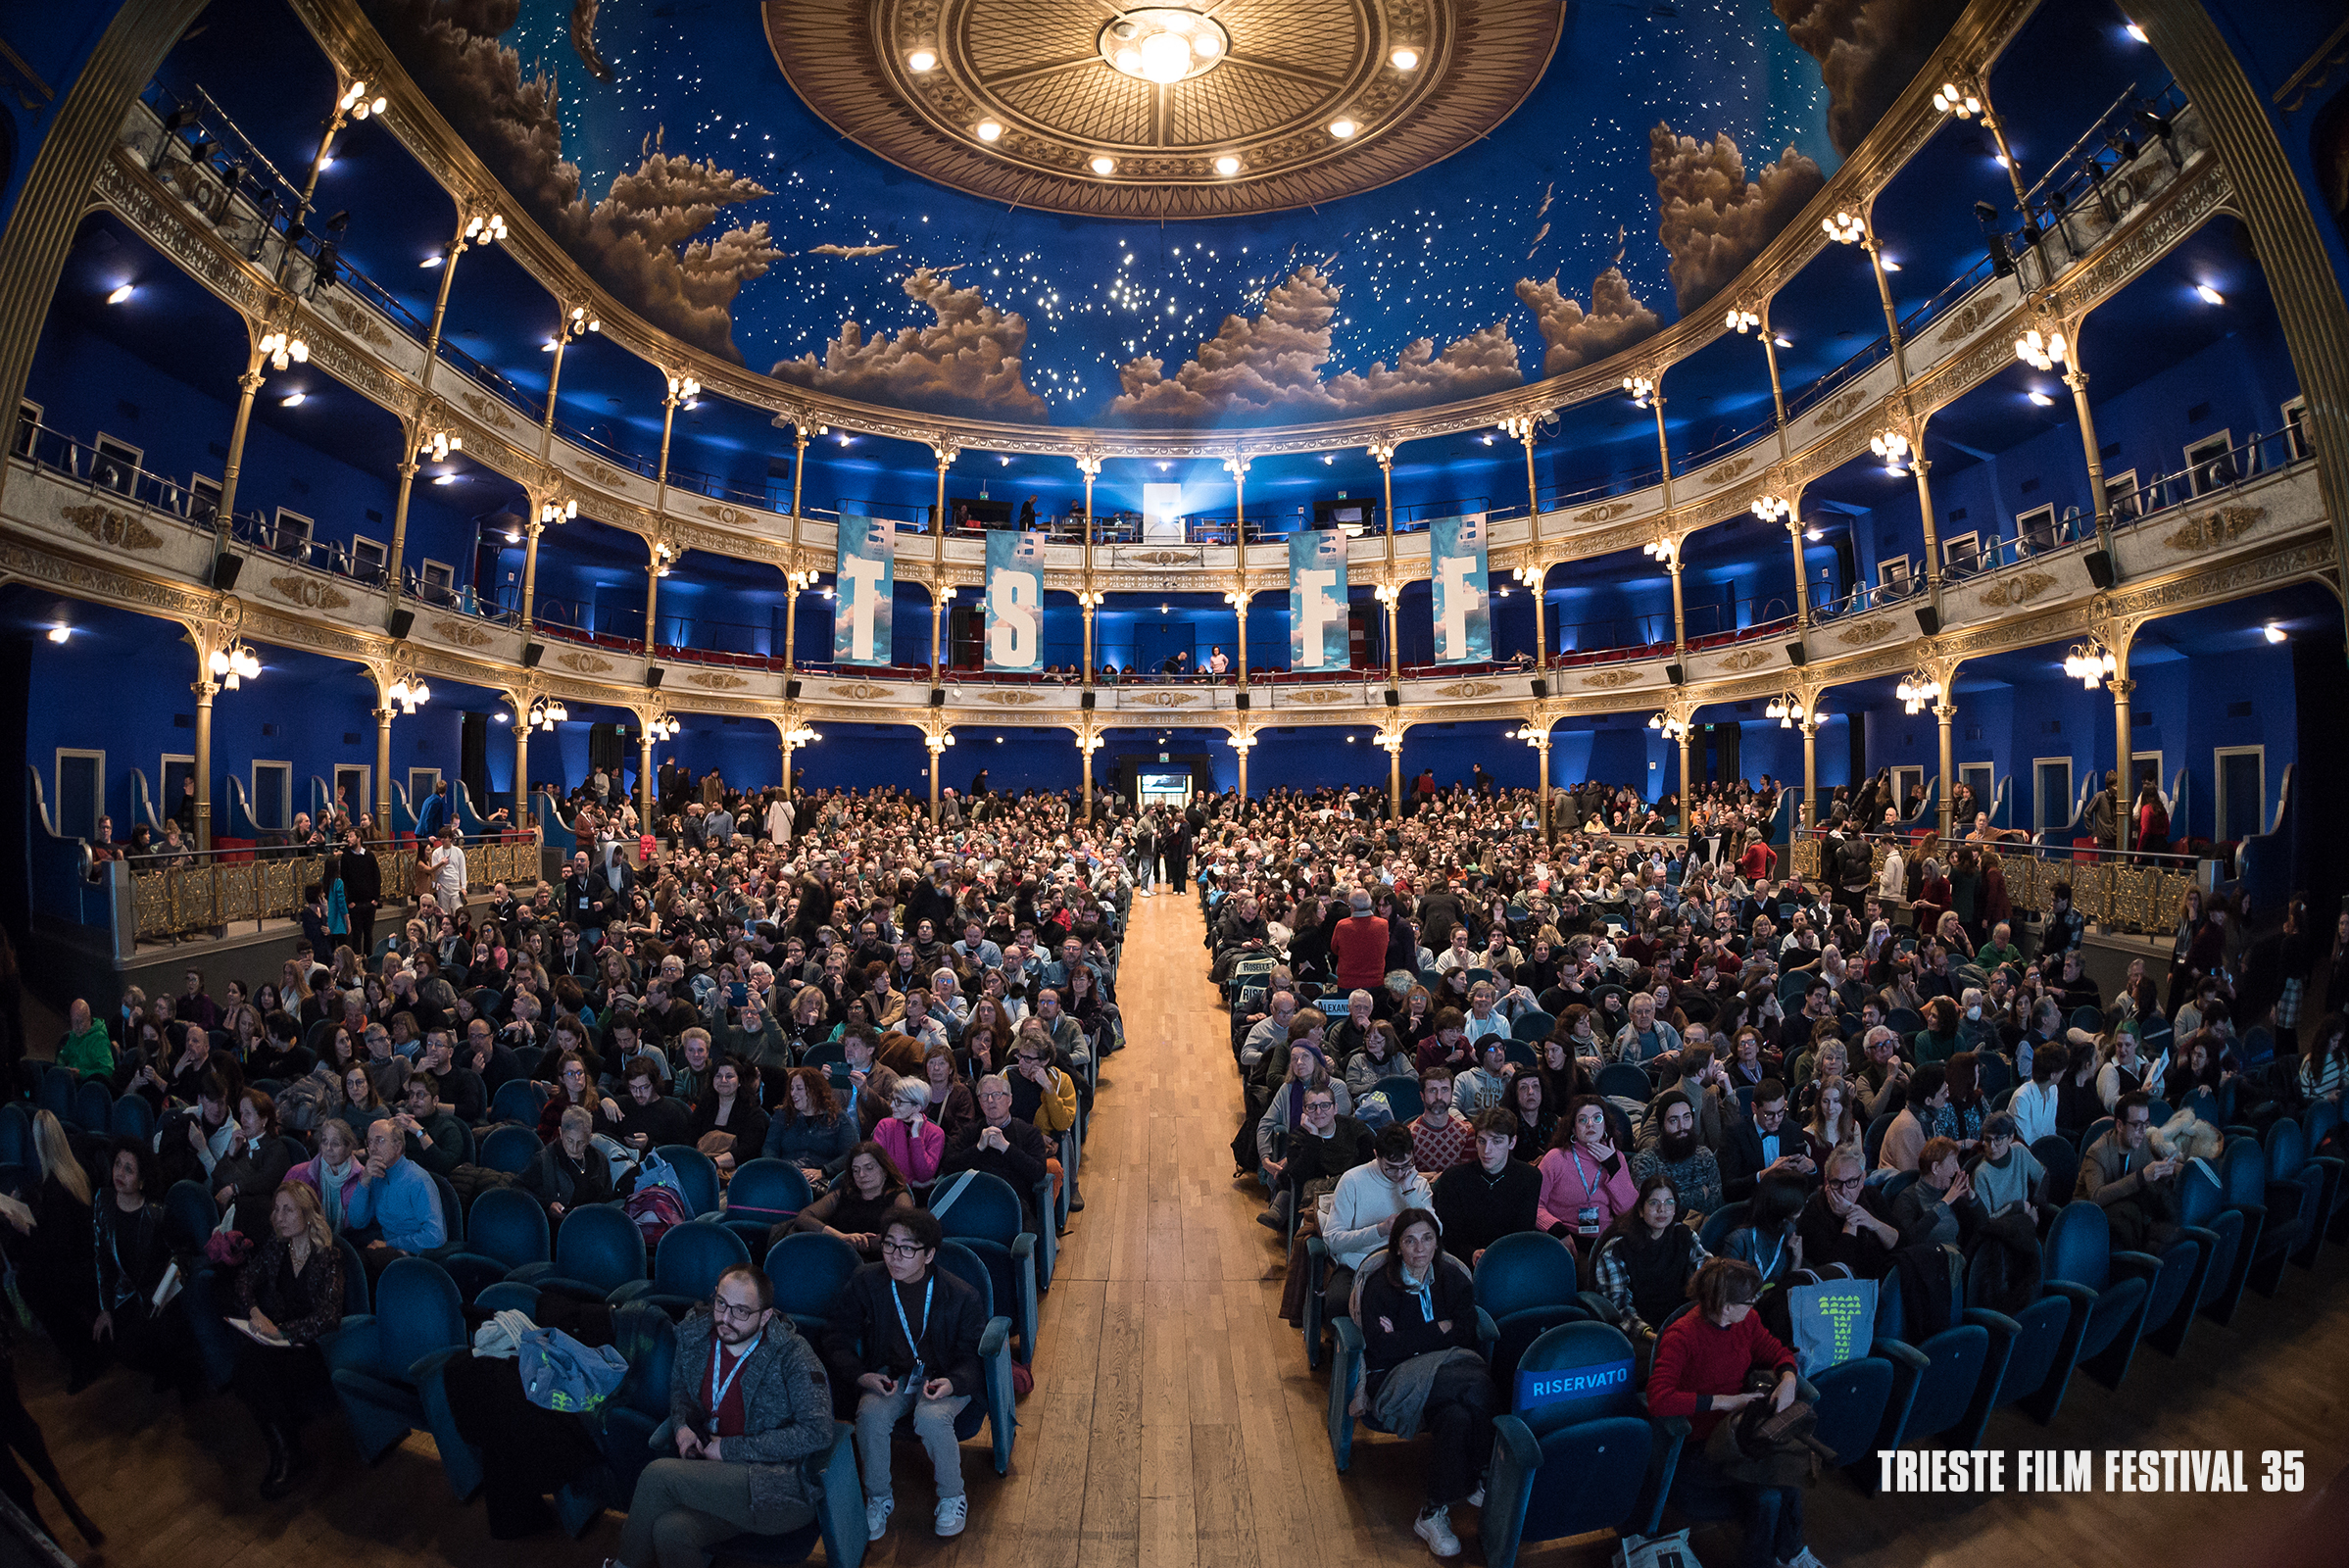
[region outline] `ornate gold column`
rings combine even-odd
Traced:
[[[932,824],[938,821],[940,806],[940,763],[943,751],[955,743],[951,729],[943,715],[927,717],[924,722],[924,743],[929,755],[928,780],[929,784],[929,813]]]
[[[543,418],[539,455],[543,463],[550,456],[556,418],[557,399],[564,356],[568,344],[584,333],[600,333],[601,319],[591,316],[584,305],[573,305],[562,317],[552,343],[553,363],[551,369],[546,411]]]
[[[649,723],[640,722],[639,792],[639,809],[643,832],[658,836],[656,813],[658,804],[655,790],[654,744]]]
[[[1089,692],[1094,685],[1094,629],[1096,612],[1106,597],[1094,586],[1095,531],[1093,505],[1094,485],[1101,469],[1103,459],[1085,453],[1075,458],[1084,485],[1083,586],[1078,595],[1083,622],[1083,651],[1081,684]],[[1243,680],[1245,685],[1245,644],[1244,640],[1242,645]],[[1245,639],[1245,614],[1242,633]]]
[[[376,775],[376,824],[378,837],[387,840],[395,836],[392,815],[391,742],[391,725],[395,710],[382,697],[379,687],[379,706],[372,711],[376,724],[375,769]]]
[[[795,449],[791,513],[791,548],[786,568],[787,587],[784,669],[787,676],[796,669],[796,617],[798,597],[815,581],[816,571],[802,566],[800,560],[800,541],[802,517],[802,490],[806,452],[810,434],[803,417],[793,424]],[[786,746],[784,768],[786,793],[788,789],[790,748]],[[814,433],[821,435],[827,427],[818,424]]]
[[[1953,722],[1957,712],[1951,681],[1944,681],[1942,700],[1933,709],[1937,724],[1938,751],[1937,803],[1936,818],[1938,835],[1946,846],[1952,837],[1953,747]]]
[[[239,396],[222,471],[221,491],[217,505],[215,524],[223,549],[231,533],[243,454],[255,400],[266,379],[262,373],[263,352],[256,346],[251,350],[247,370],[238,378]]]
[[[1091,727],[1091,719],[1086,719],[1079,727],[1076,743],[1082,759],[1082,820],[1088,824],[1092,821],[1094,805],[1094,756],[1103,744],[1103,738]]]
[[[210,667],[211,648],[200,638],[196,640],[197,673],[192,688],[196,698],[194,752],[192,767],[196,782],[195,848],[199,853],[211,850],[213,837],[212,797],[212,729],[214,699],[220,688]],[[167,811],[176,803],[167,803]]]
[[[958,454],[958,444],[942,438],[932,444],[936,465],[935,518],[931,588],[933,603],[931,683],[934,688],[943,684],[943,623],[947,605],[954,596],[954,589],[945,583],[943,547],[948,527],[946,505],[946,478],[948,469]],[[934,782],[932,816],[934,822],[937,814],[936,787]]]
[[[1235,749],[1237,763],[1237,786],[1242,801],[1248,799],[1248,753],[1257,742],[1249,726],[1243,725],[1230,730],[1231,743]]]
[[[514,744],[513,797],[514,826],[518,831],[527,831],[531,826],[528,787],[529,694],[527,690],[517,690],[507,694],[514,704],[512,728]]]
[[[405,530],[420,446],[427,438],[425,426],[433,417],[434,405],[431,393],[449,298],[459,260],[473,244],[485,245],[506,235],[503,216],[461,206],[459,228],[448,248],[428,331],[416,415],[406,427],[407,459],[400,466],[391,543],[387,564],[387,618],[398,612],[404,578]],[[458,450],[462,443],[452,440],[446,450]]]
[[[1541,557],[1542,530],[1534,449],[1541,417],[1538,414],[1513,415],[1502,420],[1499,428],[1522,444],[1525,459],[1529,509],[1529,543],[1526,564],[1518,573],[1533,593],[1536,627],[1536,668],[1543,671],[1547,664],[1545,611],[1545,585],[1547,565]]]
[[[648,591],[645,613],[645,652],[649,664],[657,660],[657,618],[659,582],[669,573],[674,552],[664,537],[646,540],[649,555],[648,571]]]
[[[1237,639],[1238,686],[1245,690],[1248,684],[1248,624],[1250,598],[1248,585],[1248,540],[1244,507],[1245,482],[1251,461],[1244,452],[1223,462],[1223,468],[1234,476],[1236,504],[1236,588],[1225,596],[1236,612]]]

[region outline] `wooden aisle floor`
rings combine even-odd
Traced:
[[[1010,1475],[997,1478],[978,1444],[964,1449],[972,1507],[967,1534],[948,1543],[929,1534],[932,1492],[917,1449],[900,1450],[897,1517],[875,1559],[929,1568],[1297,1568],[1305,1564],[1428,1562],[1410,1527],[1419,1494],[1419,1454],[1388,1439],[1358,1439],[1349,1475],[1334,1472],[1324,1430],[1326,1380],[1305,1370],[1298,1335],[1277,1316],[1284,1264],[1277,1237],[1254,1222],[1261,1194],[1232,1176],[1228,1147],[1242,1102],[1191,897],[1139,899],[1119,981],[1129,1048],[1106,1062],[1080,1184],[1089,1205],[1064,1241]],[[33,1340],[18,1355],[26,1398],[82,1503],[113,1536],[101,1554],[64,1534],[79,1560],[141,1568],[372,1567],[422,1558],[477,1566],[595,1563],[615,1545],[618,1519],[609,1514],[584,1541],[489,1542],[480,1508],[452,1502],[428,1439],[415,1436],[370,1471],[330,1419],[313,1424],[311,1480],[280,1507],[254,1498],[262,1446],[249,1419],[226,1397],[186,1412],[121,1371],[69,1402],[54,1353]],[[2303,1448],[2311,1494],[2349,1461],[2349,1309],[2340,1301],[2349,1249],[2328,1247],[2315,1272],[2290,1271],[2276,1300],[2248,1296],[2232,1326],[2198,1323],[2179,1362],[2145,1350],[2118,1395],[2079,1378],[2052,1430],[2004,1414],[1990,1428],[1994,1447],[2240,1447],[2255,1490],[2262,1448]],[[1929,1564],[2127,1566],[2284,1560],[2284,1551],[2247,1550],[2253,1537],[2323,1542],[2315,1561],[2349,1561],[2348,1535],[2302,1523],[2311,1495],[1867,1498],[1834,1476],[1809,1495],[1810,1544],[1833,1568]],[[1612,1544],[1596,1540],[1529,1548],[1528,1568],[1590,1568],[1612,1561]],[[1730,1531],[1699,1533],[1697,1553],[1716,1568],[1735,1559]],[[1467,1563],[1482,1559],[1470,1513],[1460,1511]]]

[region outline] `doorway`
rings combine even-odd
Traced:
[[[2071,757],[2035,759],[2033,765],[2034,792],[2033,812],[2033,829],[2038,832],[2054,831],[2068,825],[2072,819],[2073,763]]]
[[[2223,841],[2237,842],[2265,831],[2264,816],[2265,790],[2264,769],[2264,746],[2216,749],[2214,756],[2217,786],[2217,836]]]
[[[55,816],[59,836],[76,838],[94,834],[98,819],[104,815],[105,752],[60,748],[56,755],[56,782]]]

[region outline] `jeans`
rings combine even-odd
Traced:
[[[753,1517],[748,1464],[667,1457],[653,1460],[640,1475],[629,1508],[617,1557],[628,1568],[708,1568],[710,1547],[751,1529]]]
[[[856,1418],[856,1441],[864,1492],[869,1500],[892,1497],[891,1446],[894,1429],[909,1408],[913,1411],[913,1431],[933,1463],[940,1500],[960,1496],[964,1491],[959,1444],[954,1431],[954,1420],[968,1403],[968,1396],[954,1396],[941,1399],[922,1398],[918,1388],[901,1378],[897,1392],[886,1396],[866,1390],[861,1394]]]

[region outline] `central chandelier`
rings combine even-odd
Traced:
[[[1230,52],[1230,37],[1218,22],[1193,11],[1170,7],[1152,7],[1128,11],[1108,22],[1100,32],[1098,45],[1102,58],[1122,74],[1160,85],[1169,85],[1198,76],[1219,63]]]

